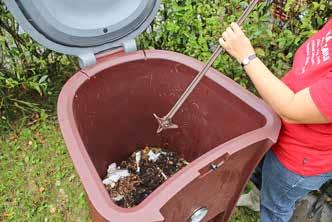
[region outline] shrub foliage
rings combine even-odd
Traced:
[[[30,38],[27,33],[22,33],[14,19],[5,7],[3,2],[0,1],[0,113],[1,123],[6,122],[8,118],[18,117],[20,113],[26,114],[38,112],[45,100],[56,96],[57,90],[66,78],[66,73],[73,71],[77,67],[74,59],[64,55],[55,53],[41,46]]]
[[[68,77],[68,74],[74,73],[77,66],[75,58],[55,53],[44,48],[34,41],[26,34],[21,32],[18,25],[0,0],[0,113],[1,121],[5,121],[11,116],[17,116],[18,112],[36,112],[45,103],[39,102],[53,97],[53,104],[61,86]],[[236,20],[247,5],[249,1],[237,0],[163,0],[162,6],[156,18],[149,29],[137,39],[141,48],[148,49],[160,49],[176,51],[196,58],[203,61],[208,59],[222,32],[230,23]],[[270,3],[263,0],[245,23],[244,28],[245,32],[252,41],[258,55],[277,76],[282,76],[290,67],[294,52],[303,41],[318,30],[326,21],[331,13],[331,2],[327,0],[302,0],[300,5],[297,0],[288,0],[285,9],[289,19],[285,23],[280,23],[271,16]],[[248,89],[253,89],[252,85],[238,64],[227,55],[222,55],[213,66]]]

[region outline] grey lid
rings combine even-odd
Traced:
[[[31,37],[46,47],[55,51],[67,54],[79,56],[81,58],[88,58],[97,53],[105,50],[122,46],[126,42],[133,39],[149,26],[153,19],[160,5],[160,0],[4,0],[5,3],[20,25]]]

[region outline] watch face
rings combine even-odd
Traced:
[[[243,65],[247,65],[249,62],[249,58],[245,58],[243,61]]]

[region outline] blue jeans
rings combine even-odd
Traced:
[[[290,171],[283,166],[276,157],[271,149],[265,156],[256,169],[251,178],[252,182],[261,190],[260,215],[262,222],[288,222],[291,218],[296,201],[300,199],[310,192],[310,191],[319,189],[323,184],[332,179],[332,172],[315,176],[302,176]]]

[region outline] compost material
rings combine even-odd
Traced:
[[[113,163],[108,167],[107,174],[103,182],[113,201],[119,206],[126,208],[134,207],[140,203],[159,186],[179,170],[189,163],[174,152],[160,148],[146,147],[133,153],[127,160],[123,161],[117,167],[116,163]]]

